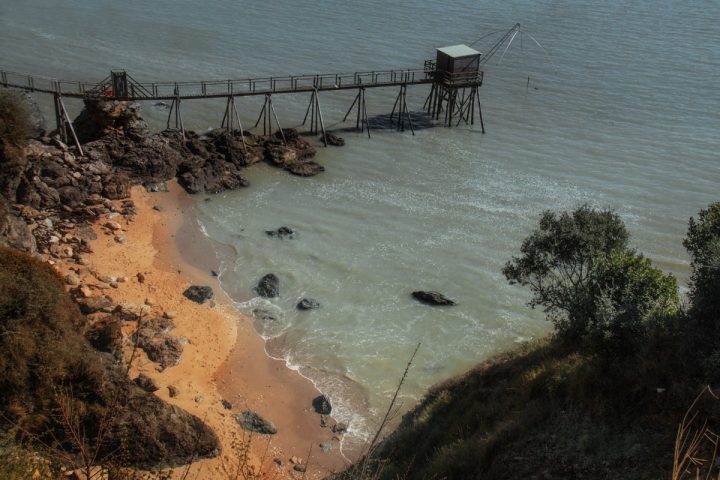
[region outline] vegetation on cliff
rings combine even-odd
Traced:
[[[688,307],[679,300],[676,279],[654,267],[648,259],[628,247],[628,233],[616,213],[583,207],[572,212],[543,214],[538,228],[523,242],[520,255],[511,259],[503,270],[509,281],[529,287],[533,294],[530,305],[543,307],[556,328],[553,336],[529,343],[487,361],[467,373],[432,388],[418,406],[404,416],[399,427],[370,456],[344,474],[355,479],[362,470],[367,478],[471,479],[476,478],[531,479],[573,478],[632,479],[670,478],[695,478],[695,473],[718,475],[713,444],[719,439],[713,433],[720,422],[720,405],[712,394],[692,403],[705,384],[716,385],[720,380],[720,354],[716,344],[720,302],[720,202],[700,212],[698,219],[691,219],[685,245],[691,256],[692,275]],[[684,439],[700,431],[698,446],[682,464],[688,442],[678,442],[678,458],[673,459],[676,438]],[[678,426],[691,403],[694,409],[678,432]],[[693,421],[704,425],[694,431]]]
[[[49,458],[57,459],[59,465],[97,465],[103,463],[143,466],[181,464],[203,456],[214,455],[218,447],[218,438],[200,419],[164,402],[140,388],[128,378],[126,368],[111,356],[92,349],[83,336],[87,323],[75,304],[65,292],[62,280],[48,264],[11,249],[0,249],[0,369],[3,373],[0,377],[0,427],[13,433],[16,439],[26,442]]]

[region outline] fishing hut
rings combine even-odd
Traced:
[[[461,44],[447,47],[438,48],[435,62],[426,62],[426,69],[433,72],[433,85],[425,103],[425,107],[432,118],[438,120],[443,112],[446,126],[452,126],[454,121],[474,124],[475,107],[476,103],[483,133],[484,127],[479,99],[478,90],[482,83],[483,73],[480,69],[482,53],[466,45]]]

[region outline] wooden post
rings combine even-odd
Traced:
[[[180,104],[181,100],[179,94],[179,90],[177,86],[175,86],[174,94],[174,98],[169,111],[167,122],[167,129],[171,129],[171,119],[174,111],[175,114],[174,121],[174,128],[180,131],[183,140],[186,140],[184,127],[180,110]]]
[[[315,88],[314,92],[314,96],[317,109],[318,116],[322,132],[324,145],[327,147],[328,143],[327,142],[327,137],[322,116],[321,108],[317,88]]]
[[[274,119],[281,134],[283,144],[286,144],[286,139],[283,131],[275,111],[272,102],[271,94],[266,94],[266,98],[271,112]],[[269,119],[269,126],[270,134],[272,134],[272,128],[271,119]]]
[[[68,143],[68,129],[72,137],[73,141],[78,150],[80,156],[84,156],[84,153],[75,131],[71,120],[63,102],[60,94],[54,93],[54,100],[57,126],[63,143]]]
[[[478,94],[478,105],[479,117],[481,125],[481,130],[483,134],[485,133],[485,129],[482,114],[481,103]]]
[[[222,121],[221,128],[225,128],[228,132],[232,133],[234,130],[234,121],[236,121],[239,127],[244,152],[247,154],[247,146],[245,141],[243,127],[235,103],[234,96],[231,88],[231,95],[228,96],[225,113]]]

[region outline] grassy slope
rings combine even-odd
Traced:
[[[610,364],[563,349],[552,340],[537,341],[483,363],[468,373],[434,387],[417,407],[403,418],[401,425],[381,446],[378,457],[383,459],[380,478],[470,479],[474,478],[495,479],[570,478],[645,479],[668,478],[671,467],[676,426],[697,390],[699,383],[675,376],[681,367],[678,356],[666,354],[661,362],[652,361],[667,348],[664,341],[650,340],[647,351],[620,363]]]

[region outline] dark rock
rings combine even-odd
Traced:
[[[176,386],[172,385],[168,385],[167,390],[168,388],[168,394],[170,398],[174,398],[178,396],[180,392],[178,388]]]
[[[112,175],[107,175],[102,178],[103,190],[102,192],[105,197],[114,200],[128,198],[130,195],[130,191],[131,183],[129,177],[124,172],[119,172]]]
[[[284,128],[275,132],[275,138],[279,139],[283,139],[286,141],[290,142],[299,138],[299,133],[296,129],[290,128]]]
[[[219,273],[217,271],[213,270],[211,270],[211,275],[214,277],[218,277],[219,275]]]
[[[111,298],[106,296],[92,296],[94,297],[82,298],[77,300],[79,306],[81,311],[86,314],[94,313],[100,311],[109,311],[113,306],[113,302]]]
[[[348,428],[347,424],[340,422],[341,423],[336,423],[332,428],[333,433],[335,433],[342,434],[347,432]]]
[[[150,393],[154,392],[160,389],[162,387],[154,380],[142,373],[136,378],[135,377],[134,383],[144,390]]]
[[[306,177],[314,176],[320,173],[326,171],[324,167],[312,161],[305,161],[303,162],[297,162],[290,165],[285,168],[292,174],[299,176]]]
[[[277,316],[272,312],[265,309],[257,308],[252,311],[254,317],[259,320],[262,321],[274,322],[278,320]]]
[[[307,469],[308,468],[304,465],[300,464],[295,464],[293,467],[294,470],[301,473],[305,473]]]
[[[317,309],[321,306],[317,300],[309,298],[304,298],[296,305],[297,309],[302,310],[306,310]]]
[[[344,139],[332,133],[326,133],[326,138],[328,145],[335,146],[343,146],[346,144],[345,143]]]
[[[163,317],[157,317],[141,326],[137,333],[137,346],[145,352],[149,360],[159,363],[161,370],[177,365],[181,357],[184,348],[182,339],[168,332],[175,327],[171,320]]]
[[[169,190],[167,183],[163,181],[159,182],[152,181],[148,181],[143,183],[143,185],[148,192],[168,192]],[[158,205],[152,207],[159,211],[161,211]]]
[[[98,238],[95,232],[92,227],[86,225],[77,228],[75,234],[80,238],[84,240],[95,240]]]
[[[72,186],[68,185],[69,186],[64,186],[57,189],[59,196],[60,202],[64,205],[74,208],[84,202],[85,198],[85,194],[77,187]]]
[[[320,395],[312,400],[312,405],[316,413],[323,415],[330,415],[332,409],[329,398],[324,395]]]
[[[121,101],[107,101],[92,99],[87,99],[83,110],[73,123],[74,128],[80,142],[85,143],[98,139],[113,133],[126,135],[132,133],[138,136],[147,135],[147,126],[140,116],[140,106],[136,103]]]
[[[273,435],[277,433],[277,429],[273,423],[264,419],[256,413],[250,410],[246,410],[235,416],[236,421],[238,422],[243,429],[263,434]]]
[[[200,304],[202,304],[206,301],[212,299],[214,295],[211,286],[191,286],[183,292],[183,295],[190,300]]]
[[[8,247],[23,251],[27,253],[35,253],[37,250],[36,240],[26,223],[20,218],[10,212],[10,208],[2,195],[0,195],[0,247]]]
[[[287,168],[297,163],[299,159],[296,150],[286,145],[276,145],[268,148],[268,154],[271,161],[276,165],[285,168]]]
[[[281,226],[281,227],[275,230],[266,230],[266,234],[271,237],[286,239],[290,239],[294,237],[295,233],[290,227],[285,226]]]
[[[431,305],[446,306],[452,306],[457,304],[455,302],[447,298],[443,295],[437,292],[433,291],[415,291],[411,294],[415,299],[423,303]]]
[[[95,325],[85,333],[85,336],[93,347],[100,351],[110,353],[117,357],[121,355],[122,351],[123,339],[122,327],[121,322],[117,319],[111,317],[106,321],[102,321]]]
[[[230,402],[224,399],[221,402],[222,406],[227,410],[232,410],[233,406],[234,405]]]
[[[270,273],[262,277],[255,288],[255,290],[261,297],[268,298],[273,298],[279,296],[279,278],[274,274]]]

